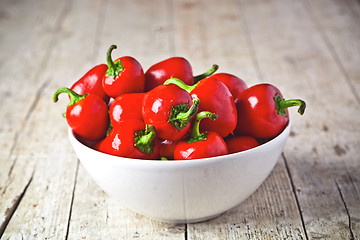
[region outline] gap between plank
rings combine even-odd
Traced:
[[[72,214],[74,199],[75,193],[77,182],[79,167],[79,161],[78,159],[76,169],[74,182],[73,189],[72,193],[70,206],[68,220],[67,227],[66,231],[65,240],[67,240],[69,235],[70,225]]]
[[[46,52],[40,64],[38,69],[35,74],[33,79],[39,79],[41,74],[46,67],[48,63],[48,59],[51,58],[53,46],[57,44],[56,32],[60,32],[61,26],[69,11],[71,7],[70,5],[71,1],[67,1],[63,9],[55,23],[54,26],[53,36],[49,44],[46,48]],[[17,145],[19,134],[25,127],[32,114],[38,103],[41,95],[44,90],[49,84],[51,81],[51,79],[46,79],[40,86],[37,90],[35,96],[28,110],[27,111],[18,131],[14,134],[13,142],[9,152],[9,159],[12,155]],[[9,169],[8,176],[10,177],[12,173],[14,167],[16,163],[16,158]]]
[[[27,190],[33,179],[34,173],[35,172],[34,170],[31,176],[31,177],[21,193],[18,197],[13,200],[13,206],[8,208],[7,209],[5,213],[6,214],[5,219],[3,223],[0,227],[0,238],[2,237],[4,233],[6,228],[15,212],[24,196]]]
[[[173,1],[171,0],[164,0],[164,2],[167,14],[167,28],[169,31],[168,30],[169,46],[169,52],[170,56],[176,56],[175,40],[174,33],[174,16]]]
[[[100,36],[102,36],[103,29],[105,18],[106,13],[105,11],[108,5],[108,0],[102,0],[101,3],[99,10],[96,24],[94,46],[91,60],[94,61],[98,58],[99,54],[99,47],[101,43]],[[99,63],[94,63],[97,64]]]
[[[351,219],[349,211],[344,198],[340,188],[336,180],[334,181],[340,196],[341,200],[342,201],[347,214],[348,220],[348,225],[350,236],[351,237],[350,240],[354,240],[355,239],[354,236],[351,226]]]
[[[355,2],[359,4],[360,7],[360,0],[355,0]]]
[[[242,24],[244,27],[245,31],[245,35],[246,41],[248,45],[252,56],[253,62],[257,76],[259,81],[264,81],[260,66],[255,50],[253,42],[251,38],[251,36],[248,25],[245,18],[241,17],[242,20]],[[296,207],[297,207],[301,222],[303,230],[305,235],[305,239],[307,240],[309,239],[307,233],[305,226],[305,224],[300,205],[296,190],[290,171],[287,161],[284,155],[284,153],[282,153],[282,157],[283,157],[287,174],[289,179],[296,203]],[[239,7],[240,13],[240,15],[243,16],[242,12],[242,8],[239,0],[237,2]]]
[[[186,202],[185,193],[185,187],[183,183],[183,189],[182,187],[183,192],[183,196],[184,210],[183,208],[185,216],[187,218]],[[187,223],[183,224],[185,225],[184,228],[185,226],[184,233],[184,239],[187,240],[188,238],[188,225]],[[182,181],[184,184],[184,175],[182,171]]]
[[[320,36],[337,66],[339,70],[344,77],[347,84],[356,100],[356,101],[360,106],[360,97],[356,90],[356,89],[350,77],[337,52],[326,33],[323,30],[320,22],[316,16],[314,12],[313,8],[309,0],[305,2],[305,7],[308,9],[309,15],[313,22],[315,27],[320,34]]]
[[[354,1],[356,5],[357,3],[356,7],[358,8],[357,11],[360,10],[360,0],[353,0],[353,3]],[[356,14],[359,18],[360,15],[358,11]],[[352,10],[354,10],[353,8]]]
[[[106,13],[105,10],[108,5],[108,0],[102,0],[101,5],[102,7],[99,9],[98,14],[98,19],[96,24],[94,44],[92,54],[92,59],[94,62],[96,58],[97,60],[98,54],[98,46],[101,42],[100,37],[97,37],[102,35],[105,18]],[[71,198],[70,206],[69,210],[67,226],[66,231],[65,240],[69,238],[71,222],[73,207],[75,196],[76,187],[77,183],[79,168],[80,163],[78,158],[77,163],[73,187]],[[70,10],[70,3],[68,7]],[[65,19],[65,14],[64,17]]]
[[[71,1],[67,1],[58,18],[55,22],[54,27],[53,36],[48,45],[45,49],[46,51],[37,71],[34,76],[34,79],[39,79],[41,74],[48,64],[48,60],[52,54],[53,47],[57,42],[56,33],[60,32],[61,26],[69,11],[71,7],[70,6]],[[35,96],[26,112],[25,116],[21,123],[19,130],[14,134],[13,142],[8,155],[9,159],[13,155],[15,150],[17,146],[19,135],[26,126],[35,109],[44,90],[49,84],[51,81],[51,79],[46,79],[40,86],[36,91]],[[11,219],[24,196],[29,186],[33,179],[36,167],[35,165],[31,176],[28,182],[24,188],[22,192],[15,200],[14,205],[6,210],[9,213],[5,215],[5,219],[3,223],[0,227],[0,238],[1,238],[7,226]],[[8,174],[8,178],[10,179],[14,168],[17,162],[17,158],[15,158],[9,170]]]
[[[309,239],[307,233],[305,224],[303,216],[301,209],[300,203],[297,195],[296,190],[292,176],[288,165],[287,160],[283,152],[282,154],[282,158],[283,156],[286,171],[291,184],[292,192],[293,192],[296,203],[297,208],[299,213],[302,225],[306,240],[308,240]]]
[[[257,77],[260,82],[263,82],[264,80],[262,73],[260,69],[260,65],[256,54],[255,49],[251,36],[248,25],[245,18],[243,17],[244,15],[242,12],[242,7],[240,1],[241,0],[237,0],[237,1],[239,8],[240,15],[242,20],[242,24],[244,28],[245,32],[244,36],[248,46],[249,46],[250,53],[252,56],[252,61],[255,68],[255,70]]]
[[[19,133],[22,132],[31,116],[39,101],[41,95],[44,89],[47,87],[48,83],[49,82],[45,81],[36,92],[35,97],[32,102],[29,108],[26,113],[24,118],[19,129],[15,134],[13,139],[13,143],[10,149],[8,156],[9,158],[13,155],[13,151],[14,152],[18,142]],[[17,161],[17,158],[15,158],[9,170],[8,174],[8,178],[11,178],[12,172]]]

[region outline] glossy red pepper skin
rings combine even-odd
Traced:
[[[158,137],[162,139],[171,140],[178,140],[184,137],[188,132],[190,128],[190,121],[197,111],[197,105],[193,107],[193,103],[192,98],[188,92],[175,85],[160,85],[147,93],[144,98],[142,113],[143,118],[145,123],[152,125],[155,127]],[[186,108],[181,111],[183,113],[189,113],[189,115],[184,116],[182,123],[176,120],[171,121],[172,113],[179,106],[183,106]],[[179,124],[178,128],[173,124]]]
[[[227,73],[216,73],[209,77],[210,78],[214,78],[221,81],[223,83],[227,86],[234,99],[235,99],[235,97],[243,91],[248,88],[246,83],[241,79],[234,75]]]
[[[164,140],[160,140],[160,157],[164,157],[169,160],[173,160],[174,158],[174,151],[176,146],[178,142],[179,141]]]
[[[66,119],[68,124],[73,131],[82,138],[86,140],[96,141],[105,137],[109,122],[108,109],[107,104],[98,96],[94,94],[83,95],[79,95],[67,88],[62,88],[56,91],[53,98],[55,102],[58,100],[58,95],[62,93],[67,93],[70,95],[71,101],[66,110]]]
[[[220,81],[212,77],[208,77],[191,86],[184,84],[181,80],[177,79],[169,79],[163,84],[167,85],[171,84],[175,84],[188,91],[193,99],[198,98],[200,101],[200,103],[198,111],[208,111],[216,114],[218,117],[216,121],[212,121],[209,119],[205,119],[201,121],[200,126],[200,131],[212,131],[218,133],[221,137],[225,137],[232,133],[236,127],[237,119],[237,114],[235,105],[234,100],[228,88]]]
[[[191,85],[194,83],[193,78],[193,71],[191,66],[189,62],[185,58],[181,57],[171,57],[155,64],[150,67],[145,73],[145,91],[147,92],[156,87],[163,84],[167,79],[174,78],[178,78],[187,84]]]
[[[90,93],[97,95],[104,100],[105,103],[108,103],[110,98],[105,92],[102,85],[102,80],[108,68],[106,64],[100,64],[98,65],[97,65],[91,69],[83,76],[76,82],[72,85],[70,89],[77,93],[81,95],[85,94]]]
[[[193,76],[193,71],[190,63],[185,58],[181,57],[171,57],[155,64],[150,67],[145,73],[145,91],[147,92],[156,87],[163,84],[167,80],[171,78],[177,78],[181,80],[188,85],[192,85],[200,80],[209,76],[216,72],[219,66],[215,64],[206,72],[196,76]]]
[[[142,67],[138,61],[134,58],[129,56],[124,56],[119,58],[112,62],[111,57],[111,51],[117,47],[113,44],[109,49],[107,57],[108,67],[107,73],[103,76],[102,83],[103,87],[108,96],[115,98],[123,94],[130,93],[139,93],[144,92],[145,86],[145,78],[144,73]]]
[[[123,157],[141,159],[150,159],[154,160],[159,158],[159,141],[156,136],[152,136],[149,143],[153,145],[149,147],[151,148],[152,152],[147,153],[141,150],[136,145],[136,140],[135,135],[140,131],[144,131],[146,128],[144,122],[136,119],[132,119],[130,120],[126,120],[120,123],[112,129],[107,137],[95,145],[94,149],[98,151],[112,155]]]
[[[112,126],[116,126],[119,122],[131,119],[137,119],[143,121],[142,114],[142,107],[144,98],[146,94],[144,93],[130,93],[128,94],[124,94],[119,96],[112,101],[109,107],[109,112],[110,120],[112,124]]]
[[[253,137],[249,136],[236,136],[225,140],[228,150],[229,154],[243,151],[251,149],[256,147],[259,146],[259,142]]]
[[[190,160],[203,158],[219,156],[228,154],[227,147],[223,139],[217,133],[208,131],[207,134],[207,140],[200,141],[193,143],[188,143],[185,141],[180,141],[176,146],[174,152],[174,160]]]
[[[200,100],[199,112],[204,111],[208,111],[216,114],[218,117],[215,122],[209,119],[205,119],[201,121],[200,126],[200,131],[212,131],[218,133],[221,137],[225,137],[234,132],[237,122],[237,113],[233,97],[228,89],[221,81],[211,78],[202,79],[198,84],[190,93],[193,98],[199,98]]]
[[[270,84],[265,83],[255,85],[245,90],[236,97],[236,105],[238,117],[238,121],[235,132],[236,135],[249,135],[258,138],[272,138],[280,134],[287,125],[289,121],[288,111],[287,107],[294,106],[300,106],[298,112],[303,115],[306,106],[304,101],[298,99],[292,100],[284,100],[280,90],[276,87]]]
[[[200,133],[199,128],[199,122],[204,120],[206,120],[202,118],[209,117],[211,121],[216,121],[216,115],[209,112],[204,111],[197,114],[194,121],[190,137],[177,143],[174,150],[174,160],[190,160],[211,157],[219,156],[228,154],[227,146],[225,142],[221,136],[215,132],[208,131]]]

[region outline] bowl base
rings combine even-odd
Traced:
[[[182,219],[160,219],[156,218],[148,217],[149,219],[165,223],[168,223],[176,225],[184,224],[188,224],[204,222],[215,218],[221,215],[223,213],[218,213],[220,214],[217,214],[205,217],[198,218]]]

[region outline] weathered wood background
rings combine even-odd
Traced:
[[[0,239],[228,239],[360,239],[360,31],[360,1],[356,0],[235,0],[215,1],[139,0],[133,1],[103,0],[99,1],[75,0],[0,0]],[[78,161],[68,141],[65,123],[61,115],[67,103],[65,98],[55,105],[52,101],[52,94],[60,87],[69,86],[94,65],[105,62],[105,52],[111,44],[119,45],[116,54],[133,56],[139,60],[145,70],[154,63],[174,55],[186,57],[192,64],[195,75],[200,73],[216,62],[220,67],[219,72],[230,72],[244,79],[249,86],[259,82],[269,82],[278,86],[287,98],[303,98],[308,105],[305,115],[300,116],[291,108],[292,131],[282,156],[271,174],[256,192],[237,207],[210,221],[201,223],[175,226],[150,220],[120,207],[95,184]]]

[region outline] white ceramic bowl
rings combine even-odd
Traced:
[[[183,161],[166,161],[144,160],[124,158],[101,153],[90,148],[78,141],[71,130],[68,131],[71,143],[78,157],[85,168],[99,186],[110,196],[118,200],[121,206],[148,217],[156,220],[174,223],[186,223],[197,222],[210,219],[234,207],[240,203],[256,190],[267,177],[275,165],[284,147],[290,131],[290,123],[280,135],[268,142],[258,147],[242,152],[216,157]]]

